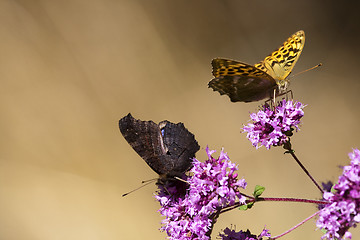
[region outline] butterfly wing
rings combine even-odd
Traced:
[[[130,145],[146,162],[154,171],[160,175],[165,174],[167,170],[166,162],[168,162],[166,152],[167,152],[166,148],[163,143],[162,135],[160,129],[158,125],[152,121],[143,121],[133,118],[130,112],[128,115],[119,120],[119,127],[122,134],[126,140]]]
[[[227,59],[217,58],[212,60],[213,74],[214,78],[208,84],[209,87],[223,95],[227,94],[232,102],[251,102],[261,100],[272,96],[273,92],[277,85],[275,80],[265,72],[253,66],[240,62]]]
[[[291,72],[295,64],[299,58],[304,46],[305,42],[305,35],[304,31],[300,30],[287,39],[280,48],[276,50],[259,63],[254,65],[255,67],[265,72],[271,76],[276,80],[279,85],[282,85],[281,81],[285,80]]]
[[[152,121],[143,121],[133,118],[130,113],[119,121],[119,127],[122,134],[126,140],[132,147],[146,162],[154,171],[160,175],[169,177],[183,173],[192,166],[192,159],[200,148],[193,134],[186,129],[183,123],[179,123],[175,124],[168,121],[163,121],[157,124]]]
[[[192,158],[194,158],[196,153],[200,148],[193,134],[186,129],[183,123],[179,123],[175,124],[168,121],[163,121],[159,123],[164,143],[167,149],[167,154],[169,157],[169,167],[167,175],[173,176],[179,173],[183,173],[189,169],[192,165]]]

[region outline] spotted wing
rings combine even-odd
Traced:
[[[212,73],[215,78],[208,83],[208,86],[222,95],[228,95],[232,102],[249,102],[258,101],[272,96],[273,92],[277,85],[275,80],[265,72],[253,66],[240,62],[227,59],[217,58],[212,60],[212,65],[213,69]]]
[[[295,64],[299,58],[304,46],[305,42],[305,35],[304,31],[300,30],[287,39],[280,48],[276,50],[259,63],[254,65],[255,67],[265,72],[274,78],[278,82],[286,79],[291,72]]]

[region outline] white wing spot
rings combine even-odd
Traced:
[[[246,83],[243,85],[246,86],[253,82],[255,79],[251,78],[248,78]]]

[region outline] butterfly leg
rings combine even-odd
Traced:
[[[293,94],[292,90],[287,90],[287,91],[281,94],[281,95],[285,95],[285,99],[286,101],[293,100]],[[290,94],[290,98],[289,96]]]
[[[276,96],[278,97],[280,97],[284,95],[286,96],[281,99],[281,100],[285,99],[286,101],[291,100],[293,100],[293,94],[292,90],[286,90],[286,91],[281,93]],[[290,93],[290,98],[289,96]]]
[[[275,88],[274,87],[273,98],[273,105],[274,109],[276,105],[276,93],[277,89]]]
[[[265,101],[265,106],[267,105],[270,109],[275,110],[276,102],[277,97],[280,100],[278,100],[279,102],[284,99],[287,101],[292,100],[293,100],[293,94],[292,90],[287,90],[276,95],[277,91],[277,89],[274,89],[274,95],[269,98],[269,99]],[[284,95],[286,96],[281,98],[280,97]],[[290,94],[290,98],[289,96]]]
[[[175,176],[174,175],[174,179],[175,179],[188,184],[189,185],[191,184],[187,181],[179,177]]]
[[[290,92],[291,98],[292,101],[293,99],[293,94],[292,90],[287,91]]]

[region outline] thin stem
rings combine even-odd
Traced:
[[[245,194],[240,192],[241,195],[250,199],[255,199],[255,197]]]
[[[317,182],[315,180],[310,174],[308,171],[296,156],[294,152],[295,151],[291,149],[289,152],[298,164],[307,175],[312,181],[321,192],[321,193],[325,193],[324,192]]]
[[[269,239],[273,240],[277,239],[289,233],[302,225],[306,222],[320,213],[320,211],[319,211],[315,213],[301,222],[290,229],[279,235],[271,238]]]
[[[244,204],[240,203],[236,203],[235,205],[228,207],[224,207],[226,208],[221,209],[220,213],[224,213],[239,207]]]
[[[221,212],[221,209],[220,209],[214,214],[212,215],[214,216],[211,216],[212,221],[211,226],[209,229],[209,231],[205,234],[210,237],[213,230],[214,225],[216,222]]]
[[[267,198],[262,197],[256,198],[258,199],[253,198],[249,200],[247,200],[245,204],[247,204],[253,202],[269,201],[286,202],[299,202],[306,203],[321,204],[325,205],[330,203],[328,201],[318,200],[301,199],[297,198],[271,198],[265,197]],[[228,212],[229,211],[239,207],[243,205],[245,205],[239,202],[237,203],[236,203],[232,206],[223,208],[220,213]]]
[[[318,200],[303,199],[297,198],[274,198],[260,197],[255,201],[271,201],[288,202],[299,202],[306,203],[323,204],[329,204],[329,202],[328,201]]]

